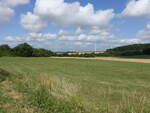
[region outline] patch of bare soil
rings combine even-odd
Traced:
[[[72,59],[92,59],[90,60],[94,59],[99,60],[103,60],[116,61],[127,62],[131,62],[144,63],[150,63],[150,59],[131,59],[125,58],[111,57],[97,57],[89,58],[75,57],[51,57],[54,58],[60,58],[69,59],[67,58]]]
[[[12,98],[15,103],[14,105],[10,104],[6,104],[0,107],[2,107],[3,108],[11,111],[12,110],[16,110],[20,113],[34,113],[34,110],[26,105],[25,104],[23,100],[23,95],[24,94],[20,93],[13,88],[13,83],[11,81],[7,80],[6,80],[1,83],[3,87],[3,89],[4,87],[6,91],[7,90],[6,94],[7,96]]]
[[[150,63],[150,59],[132,59],[124,58],[110,57],[98,57],[94,59],[104,60],[107,60],[118,61],[131,62],[145,63]]]
[[[15,100],[21,100],[22,96],[22,94],[13,89],[13,85],[11,81],[7,80],[2,83],[2,84],[4,88],[8,91],[7,94],[8,96]]]
[[[5,80],[10,74],[10,73],[5,70],[0,68],[0,82]]]

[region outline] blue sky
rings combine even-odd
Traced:
[[[98,50],[104,50],[113,47],[130,44],[137,43],[150,43],[150,22],[149,24],[150,16],[150,10],[149,6],[150,4],[150,0],[118,0],[120,1],[112,0],[51,0],[0,0],[0,44],[8,44],[14,46],[20,43],[26,42],[36,47],[50,49],[54,51],[70,51],[75,50],[79,51],[84,50],[94,50],[95,43]]]

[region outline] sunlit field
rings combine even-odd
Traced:
[[[1,80],[0,85],[0,113],[150,113],[150,64],[109,61],[81,59],[71,59],[39,58],[13,58],[0,58],[0,67],[9,73],[9,77],[4,75],[6,74],[0,73],[0,77],[4,77],[6,80]]]

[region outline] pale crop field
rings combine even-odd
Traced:
[[[0,113],[150,113],[150,64],[142,63],[135,63],[123,62],[86,59],[66,59],[44,58],[13,58],[0,58],[0,67],[10,73],[4,80],[0,82]],[[6,75],[0,73],[1,75],[0,77]]]

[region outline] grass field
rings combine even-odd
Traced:
[[[4,69],[11,73],[6,80],[0,83],[0,113],[150,113],[150,64],[138,63],[107,61],[96,60],[66,59],[44,58],[0,58],[0,68]]]

